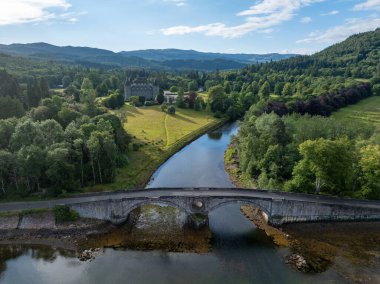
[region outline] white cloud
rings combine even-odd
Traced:
[[[380,11],[380,0],[368,0],[360,4],[358,4],[354,6],[354,10],[358,11],[363,10],[375,10]]]
[[[303,17],[300,22],[304,24],[308,24],[308,23],[312,22],[312,18],[310,17]]]
[[[347,19],[343,25],[336,26],[327,30],[323,32],[314,32],[310,34],[307,38],[303,39],[297,41],[297,43],[326,43],[331,44],[336,43],[345,39],[351,35],[363,32],[374,30],[380,26],[380,18],[370,18],[360,19],[356,18],[354,19]]]
[[[0,14],[0,25],[7,25],[27,23],[36,22],[40,22],[48,20],[56,17],[56,14],[51,10],[57,10],[57,9],[65,11],[72,6],[65,0],[1,0],[0,7],[1,5]],[[72,17],[68,20],[72,19]]]
[[[164,2],[173,4],[179,7],[185,6],[187,1],[188,0],[164,0]]]
[[[319,14],[322,16],[331,16],[336,15],[340,13],[338,10],[334,10],[326,13]]]
[[[317,2],[321,2],[325,0],[262,0],[257,2],[248,9],[237,14],[237,16],[244,17],[246,23],[234,26],[228,26],[223,23],[213,23],[204,25],[194,26],[193,27],[181,25],[167,28],[160,31],[165,35],[183,35],[193,33],[201,33],[210,36],[219,36],[227,38],[233,38],[240,37],[250,32],[267,30],[293,18],[298,10],[305,6],[307,6]]]

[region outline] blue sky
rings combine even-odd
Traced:
[[[0,43],[6,44],[13,43],[46,42],[59,45],[88,46],[109,49],[114,51],[156,48],[169,48],[192,49],[202,51],[240,53],[268,53],[272,52],[289,53],[312,53],[344,39],[352,34],[375,29],[380,26],[380,0],[228,0],[78,0],[0,0]]]

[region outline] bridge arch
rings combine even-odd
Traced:
[[[186,214],[190,214],[190,211],[186,208],[179,204],[170,200],[160,199],[145,199],[143,200],[139,200],[135,202],[131,205],[124,208],[123,212],[123,216],[118,217],[117,223],[120,224],[124,223],[128,220],[129,216],[132,211],[145,205],[149,205],[168,206],[173,207]]]
[[[223,207],[233,204],[236,204],[241,206],[246,205],[253,206],[253,207],[258,209],[263,212],[266,216],[267,221],[270,222],[271,214],[271,209],[269,205],[267,206],[265,206],[254,200],[241,200],[235,199],[237,200],[231,200],[220,202],[212,206],[208,209],[208,213],[212,213],[211,212],[220,208]]]

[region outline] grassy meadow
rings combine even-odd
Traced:
[[[143,107],[137,108],[131,105],[127,104],[119,110],[114,111],[117,115],[126,117],[124,126],[126,130],[133,138],[131,148],[135,147],[139,147],[138,151],[131,150],[128,155],[129,161],[129,165],[124,168],[118,170],[118,174],[114,183],[107,185],[98,185],[88,189],[91,191],[97,191],[143,187],[148,181],[153,172],[167,159],[186,144],[199,136],[209,129],[223,123],[224,120],[214,118],[211,113],[204,111],[196,111],[189,109],[182,109],[176,108],[176,115],[169,115],[161,111],[160,106]]]
[[[361,101],[359,103],[341,109],[334,113],[333,116],[338,119],[349,119],[367,122],[374,125],[376,129],[373,139],[378,143],[380,143],[380,99],[379,95],[374,97],[371,97]]]

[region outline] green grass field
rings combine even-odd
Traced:
[[[52,88],[54,89],[50,89],[50,91],[61,94],[63,94],[65,90],[64,88]]]
[[[114,112],[120,116],[126,115],[125,129],[133,138],[133,143],[138,144],[143,146],[137,151],[130,151],[128,157],[130,162],[128,166],[118,170],[118,174],[114,183],[107,185],[98,185],[88,189],[91,191],[97,191],[132,188],[138,188],[144,186],[154,171],[167,159],[177,151],[195,138],[209,129],[223,123],[224,120],[214,118],[212,114],[204,111],[199,112],[188,109],[176,109],[176,115],[169,115],[161,111],[160,106],[144,107],[137,108],[127,104],[122,108]]]
[[[333,116],[338,119],[349,119],[367,122],[375,125],[376,129],[375,133],[374,138],[376,142],[380,142],[380,96],[375,96],[377,97],[372,97],[364,100],[354,105],[349,106],[341,109],[334,113]]]

